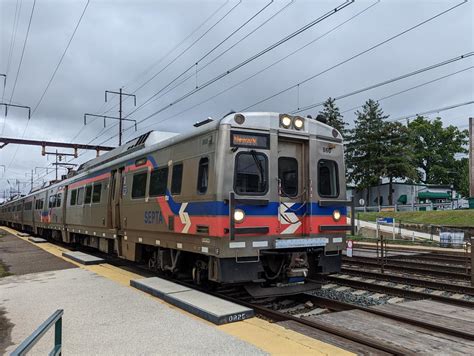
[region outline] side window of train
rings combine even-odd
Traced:
[[[205,194],[207,190],[208,186],[209,176],[209,159],[206,157],[204,157],[200,159],[199,164],[198,175],[197,188],[197,192],[200,194]]]
[[[77,190],[75,189],[71,191],[70,204],[70,206],[72,206],[76,205],[77,194]]]
[[[280,157],[278,160],[278,177],[281,183],[282,195],[286,196],[295,197],[298,193],[298,162],[295,158],[291,157]]]
[[[78,189],[77,196],[77,205],[82,205],[84,201],[84,187],[82,187]]]
[[[49,202],[48,207],[51,208],[55,207],[56,201],[56,195],[51,195],[49,198]]]
[[[237,194],[264,195],[268,189],[268,159],[265,154],[253,151],[248,152],[241,152],[236,155],[235,162],[235,169],[234,189]]]
[[[62,202],[62,193],[58,193],[56,199],[56,207],[60,207]]]
[[[339,193],[338,174],[338,167],[335,161],[321,159],[318,163],[318,189],[320,197],[331,197],[333,198],[338,197]]]
[[[173,165],[172,175],[171,186],[171,194],[177,195],[181,194],[181,190],[183,173],[183,164],[182,163]]]
[[[98,184],[94,184],[93,188],[92,199],[92,203],[99,203],[101,199],[101,194],[102,184],[100,183]]]
[[[132,192],[132,198],[144,198],[146,193],[146,185],[148,172],[144,172],[138,173],[133,175]]]
[[[85,204],[89,204],[91,203],[92,195],[92,185],[88,185],[90,186],[86,186],[85,195],[84,205]]]
[[[162,196],[166,194],[167,183],[168,179],[168,167],[164,167],[162,168],[156,169],[152,171],[150,177],[149,196],[154,197],[158,196]]]

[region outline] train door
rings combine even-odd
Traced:
[[[113,170],[111,173],[110,182],[110,186],[108,202],[108,214],[107,212],[108,227],[111,229],[120,229],[121,227],[120,209],[122,193],[122,178],[124,167],[122,167],[117,170]]]
[[[284,140],[280,138],[278,145],[278,180],[279,202],[279,215],[280,233],[286,235],[300,235],[304,233],[305,229],[304,225],[307,206],[307,202],[309,184],[306,184],[308,177],[308,172],[305,152],[307,145],[300,141]]]

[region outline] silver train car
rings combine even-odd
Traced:
[[[219,120],[206,120],[190,133],[172,136],[152,131],[81,165],[78,170],[62,181],[0,206],[0,220],[2,224],[55,240],[87,246],[147,265],[152,269],[191,276],[195,282],[239,283],[268,288],[295,287],[304,288],[308,281],[321,275],[339,271],[347,231],[354,228],[347,221],[347,207],[342,137],[336,129],[314,119],[267,112],[232,113]]]

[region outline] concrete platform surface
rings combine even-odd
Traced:
[[[79,263],[86,265],[90,265],[103,263],[105,261],[101,258],[78,251],[69,251],[67,252],[63,252],[62,255],[63,256]]]
[[[42,238],[29,236],[28,238],[28,242],[29,241],[36,243],[44,243],[48,241]]]
[[[130,284],[134,287],[164,300],[169,303],[200,317],[219,325],[244,320],[254,316],[254,311],[248,308],[210,295],[157,277],[145,278],[147,279],[132,280]]]
[[[10,343],[0,354],[8,354],[50,315],[57,309],[64,308],[63,327],[64,355],[143,355],[147,354],[174,355],[214,355],[237,354],[245,355],[264,354],[262,350],[226,333],[203,321],[178,312],[173,308],[131,288],[121,285],[87,270],[77,268],[66,270],[7,277],[0,279],[0,300],[3,317],[7,319],[6,325],[11,325]],[[49,352],[53,344],[53,334],[50,330],[31,352],[32,355],[42,355]]]
[[[15,275],[21,275],[25,274],[57,270],[77,267],[73,264],[51,254],[45,251],[34,244],[9,233],[0,238],[0,259],[7,268],[8,272]]]

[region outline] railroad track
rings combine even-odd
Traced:
[[[443,264],[423,262],[419,262],[407,259],[394,258],[393,256],[388,256],[390,257],[384,258],[385,263],[383,264],[386,266],[398,266],[414,268],[426,268],[433,271],[438,271],[456,273],[460,274],[462,273],[466,274],[466,272],[469,273],[470,269],[463,266],[458,265],[456,266]],[[374,257],[343,257],[343,262],[350,262],[348,263],[361,262],[371,264],[380,264],[380,258]]]
[[[448,278],[452,279],[465,280],[470,280],[470,275],[464,271],[459,271],[459,267],[454,271],[447,271],[440,268],[428,268],[431,266],[428,264],[418,264],[415,266],[411,266],[403,262],[397,263],[392,263],[391,261],[387,261],[387,263],[384,263],[384,269],[391,270],[396,270],[406,272],[410,272],[420,274],[425,274],[431,276],[436,276]],[[343,258],[343,266],[370,267],[381,268],[380,261],[375,258],[367,258],[354,257],[350,258]]]
[[[474,297],[474,287],[466,285],[456,284],[448,282],[442,282],[419,278],[414,278],[411,276],[382,273],[378,271],[370,271],[345,267],[341,269],[341,273],[353,276],[357,276],[404,284],[417,287],[421,287],[445,291],[453,293],[460,293],[469,295]]]
[[[467,294],[453,293],[440,290],[434,290],[422,287],[414,287],[407,284],[390,282],[385,280],[378,280],[374,278],[367,278],[363,279],[360,277],[342,274],[338,275],[330,276],[326,276],[326,281],[335,285],[335,287],[340,286],[344,286],[360,290],[364,290],[381,294],[416,300],[423,299],[429,299],[441,302],[464,307],[474,308],[474,298]]]
[[[457,252],[447,250],[445,251],[425,249],[415,248],[417,247],[409,248],[400,248],[389,246],[386,251],[392,252],[396,252],[416,254],[427,254],[434,255],[442,257],[452,257],[456,258],[458,257],[465,256],[466,254],[465,250]],[[355,248],[354,246],[354,251],[377,251],[377,246],[358,245],[357,242]]]

